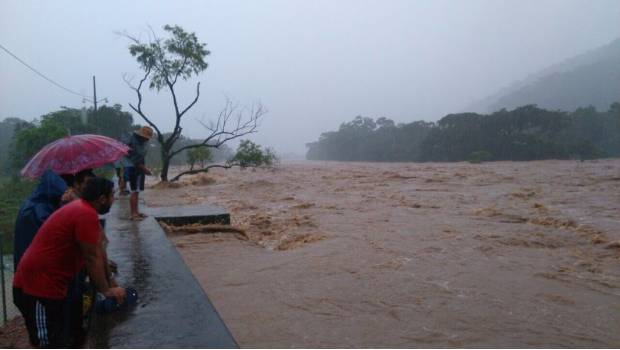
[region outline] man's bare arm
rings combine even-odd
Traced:
[[[112,271],[112,265],[114,265],[114,269],[116,269],[116,264],[109,260],[107,256],[106,248],[107,244],[105,243],[107,239],[104,234],[104,240],[102,241],[101,248],[103,253],[103,257],[105,262],[104,267],[105,267],[106,279],[108,283],[111,288],[119,286],[113,276]]]
[[[86,266],[90,277],[99,291],[107,296],[116,298],[118,303],[122,302],[125,296],[125,290],[120,287],[111,287],[108,281],[106,273],[106,266],[107,262],[101,244],[95,244],[79,243],[81,250],[86,262]]]

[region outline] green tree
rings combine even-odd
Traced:
[[[67,129],[60,123],[52,119],[43,119],[38,126],[33,123],[29,123],[18,126],[13,139],[10,150],[10,156],[12,168],[14,172],[19,171],[28,161],[35,154],[46,145],[58,139],[68,135]]]
[[[11,171],[11,164],[9,156],[11,143],[16,129],[18,125],[26,123],[26,122],[18,118],[7,118],[0,122],[0,175],[9,175]]]
[[[268,148],[263,150],[261,146],[248,140],[242,140],[239,145],[236,153],[233,158],[229,162],[229,164],[240,166],[242,168],[264,166],[272,166],[277,163],[278,159],[274,152]]]
[[[599,112],[593,107],[579,108],[573,112],[551,111],[539,108],[535,105],[526,105],[510,111],[504,109],[488,115],[469,113],[450,114],[435,123],[421,121],[396,125],[384,116],[374,121],[370,118],[358,116],[350,122],[341,124],[339,130],[322,133],[318,141],[307,144],[308,150],[306,157],[310,159],[352,161],[460,161],[559,159],[585,159],[620,156],[620,104],[616,103],[611,105],[607,112]],[[476,153],[483,150],[489,153]]]
[[[187,152],[187,158],[190,165],[190,169],[193,170],[196,163],[200,163],[200,168],[204,168],[206,162],[212,160],[212,155],[208,147],[199,147],[191,149]]]
[[[118,140],[122,140],[127,137],[127,135],[133,131],[134,127],[133,123],[134,121],[131,113],[122,110],[122,106],[119,104],[115,104],[111,106],[104,105],[98,108],[96,114],[93,109],[88,109],[88,124],[92,126],[95,130],[95,133],[110,137]]]
[[[133,119],[130,113],[121,110],[121,106],[117,104],[112,107],[102,106],[95,115],[92,109],[79,109],[63,107],[59,110],[51,112],[41,116],[40,121],[27,122],[21,121],[15,123],[13,136],[9,145],[10,168],[14,172],[22,168],[33,155],[46,145],[64,136],[91,133],[100,134],[121,140],[133,130]]]
[[[195,106],[200,96],[200,81],[196,85],[196,94],[192,101],[184,107],[180,106],[177,94],[177,83],[199,75],[207,69],[208,65],[206,58],[210,53],[206,48],[206,44],[199,42],[195,33],[189,33],[179,26],[164,25],[163,29],[169,37],[165,39],[157,37],[153,32],[153,38],[148,42],[143,42],[127,34],[123,34],[133,43],[129,47],[129,52],[137,61],[144,74],[137,86],[133,86],[129,80],[125,79],[128,84],[136,93],[138,101],[136,105],[130,104],[131,108],[137,113],[155,130],[160,147],[161,163],[161,181],[168,181],[168,173],[172,158],[191,148],[206,147],[219,147],[228,141],[256,131],[258,124],[258,119],[266,112],[260,104],[252,108],[246,121],[243,117],[243,111],[228,99],[226,104],[215,123],[203,124],[208,133],[200,143],[187,145],[179,147],[175,145],[181,136],[182,128],[182,119],[191,108]],[[170,94],[173,106],[174,129],[169,133],[165,133],[142,110],[143,99],[142,90],[144,83],[148,80],[148,88],[159,91],[165,89]]]

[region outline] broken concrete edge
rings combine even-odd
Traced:
[[[133,222],[126,220],[120,220],[120,209],[116,208],[108,220],[106,229],[110,244],[108,249],[109,257],[119,263],[118,283],[122,285],[135,287],[140,295],[139,306],[107,315],[93,315],[87,346],[97,348],[117,347],[124,348],[170,348],[238,348],[239,346],[200,284],[184,262],[180,253],[168,238],[158,220],[185,224],[198,223],[230,223],[230,215],[220,208],[200,206],[199,207],[179,208],[163,208],[147,212],[151,216],[141,222]],[[198,215],[200,211],[207,214]]]
[[[148,214],[157,219],[176,221],[186,224],[199,222],[200,223],[215,223],[230,224],[230,215],[223,208],[201,205],[197,205],[195,206],[156,207],[148,209]]]
[[[229,214],[218,214],[220,215],[200,216],[184,216],[180,217],[176,216],[156,216],[155,219],[159,222],[163,222],[169,225],[176,226],[188,225],[193,224],[200,224],[204,225],[215,224],[230,225],[230,218]]]

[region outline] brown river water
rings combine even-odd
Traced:
[[[155,184],[142,195],[148,206],[205,203],[220,206],[230,211],[233,226],[246,233],[170,234],[171,239],[242,347],[326,348],[339,347],[620,347],[620,160],[579,161],[496,162],[476,165],[467,163],[380,163],[286,162],[274,170],[220,170],[184,179],[180,184],[165,188]]]

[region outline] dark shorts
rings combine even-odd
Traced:
[[[67,296],[64,300],[63,307],[64,324],[63,325],[63,342],[73,348],[84,348],[83,343],[86,335],[83,327],[84,315],[84,310],[83,297],[87,288],[85,280],[86,276],[86,270],[81,270],[70,283],[67,292]]]
[[[139,192],[144,191],[145,177],[143,172],[134,167],[126,167],[125,170],[126,178],[129,183],[131,192]]]
[[[63,337],[63,331],[64,313],[63,308],[64,300],[56,300],[37,297],[24,293],[20,288],[13,288],[13,296],[15,305],[17,306],[24,319],[28,332],[30,341],[32,346],[42,348],[63,348],[67,347]]]
[[[124,168],[115,168],[116,176],[120,179],[122,174],[124,182],[125,181],[128,181],[128,176],[126,171],[122,171],[124,172],[121,174],[121,172]]]

